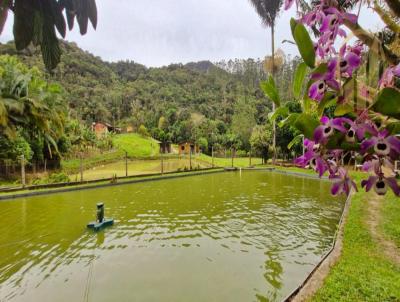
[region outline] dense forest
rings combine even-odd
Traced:
[[[124,129],[130,125],[136,132],[151,135],[158,140],[176,142],[187,140],[197,141],[206,153],[212,144],[216,149],[233,148],[245,153],[249,151],[251,146],[267,156],[270,137],[268,118],[272,105],[259,88],[259,82],[267,77],[268,64],[264,61],[251,59],[243,60],[238,59],[213,63],[208,61],[196,62],[185,64],[175,64],[158,68],[150,68],[132,61],[107,62],[81,49],[74,43],[60,41],[63,54],[59,66],[50,74],[46,72],[39,49],[32,46],[23,51],[16,51],[13,42],[0,45],[0,55],[17,56],[19,60],[30,68],[38,68],[45,81],[58,84],[62,90],[66,116],[65,129],[70,132],[77,132],[80,124],[88,132],[93,122],[106,122]],[[285,57],[281,51],[276,79],[282,98],[291,111],[300,111],[300,106],[292,101],[290,82],[300,58]],[[286,127],[278,130],[277,137],[281,153],[289,153],[286,147],[296,133]],[[80,140],[91,139],[91,134],[75,134]]]

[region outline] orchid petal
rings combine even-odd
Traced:
[[[335,196],[339,194],[341,192],[342,186],[343,185],[341,181],[338,181],[334,183],[331,188],[331,194]]]
[[[393,74],[398,77],[400,77],[400,62],[398,65],[393,68]]]
[[[367,172],[372,170],[374,165],[372,161],[367,161],[363,163],[361,170]]]
[[[322,140],[324,136],[324,132],[325,126],[319,126],[315,129],[314,134],[314,140],[317,142],[321,142],[321,140]]]
[[[339,90],[340,89],[340,85],[339,84],[336,80],[328,80],[326,81],[328,85],[328,86],[335,90]]]
[[[284,9],[287,10],[293,5],[294,1],[295,0],[285,0],[285,2]]]
[[[367,151],[377,143],[378,139],[375,137],[374,137],[370,139],[367,139],[362,142],[360,147],[362,152],[366,152]]]
[[[386,139],[390,145],[391,149],[395,150],[398,153],[400,153],[400,139],[398,139],[398,138],[394,136],[390,136]]]
[[[364,187],[365,187],[366,192],[369,192],[374,185],[378,179],[378,177],[376,176],[370,176],[367,180],[363,180],[361,183],[361,186]]]
[[[319,177],[322,177],[323,175],[326,171],[328,169],[326,164],[325,163],[321,158],[317,158],[316,163],[317,164],[316,171],[320,172],[319,173]]]
[[[396,178],[392,177],[388,177],[390,178],[385,178],[384,180],[390,187],[396,196],[400,196],[400,188],[397,182]]]
[[[361,62],[361,58],[359,56],[352,52],[350,52],[346,55],[346,59],[349,65],[353,67],[357,67],[359,66]]]

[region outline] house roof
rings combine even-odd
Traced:
[[[108,128],[118,130],[119,130],[119,131],[123,129],[120,127],[116,127],[115,125],[115,127],[112,125],[108,123],[100,122],[94,122],[93,125],[102,125],[107,127]]]

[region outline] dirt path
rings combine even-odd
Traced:
[[[384,197],[377,196],[376,194],[367,194],[367,199],[368,209],[366,223],[369,230],[371,234],[373,239],[380,245],[382,251],[386,257],[396,264],[400,265],[400,250],[393,241],[387,239],[382,233],[379,226],[382,225],[382,221],[381,208],[384,201]]]

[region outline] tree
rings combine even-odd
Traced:
[[[141,124],[138,130],[138,132],[141,136],[145,137],[149,136],[149,133],[146,127],[142,124],[142,126]]]
[[[252,132],[250,140],[250,145],[251,143],[252,151],[256,153],[254,154],[260,154],[266,164],[267,161],[272,140],[272,133],[271,133],[269,125],[263,125],[265,126],[257,125],[252,130]]]
[[[19,61],[14,57],[6,56],[0,56],[0,73],[2,81],[0,83],[0,135],[12,145],[22,141],[27,142],[30,146],[34,159],[43,159],[44,153],[50,157],[58,153],[58,147],[57,142],[63,135],[66,116],[66,109],[63,97],[63,91],[59,85],[46,82],[42,79],[42,75],[37,68],[30,69]]]
[[[14,137],[18,127],[23,128],[30,133],[43,136],[46,142],[55,146],[55,141],[63,131],[64,118],[65,112],[65,104],[62,97],[62,90],[60,86],[56,84],[50,84],[41,79],[41,73],[35,68],[30,69],[18,61],[15,57],[5,56],[0,56],[0,72],[2,79],[0,90],[0,133],[10,138]]]
[[[204,137],[200,137],[197,141],[198,144],[202,151],[204,152],[208,150],[208,142],[206,138]]]
[[[168,126],[169,126],[168,123],[167,119],[165,117],[161,116],[159,119],[158,124],[158,128],[164,131],[167,130]]]
[[[264,25],[271,28],[271,59],[273,68],[272,69],[272,77],[274,77],[275,71],[275,25],[276,19],[281,8],[283,1],[281,0],[249,0],[255,8],[262,21]],[[276,157],[276,126],[274,121],[273,124],[273,147],[274,151],[273,158],[273,163],[275,163]],[[273,101],[273,111],[275,111],[275,104]]]
[[[234,109],[234,114],[232,117],[232,125],[231,127],[233,132],[238,135],[238,137],[243,143],[242,147],[248,150],[250,146],[249,142],[252,130],[256,123],[255,118],[256,110],[254,105],[249,101],[244,98],[240,98],[236,103]]]
[[[33,156],[33,152],[30,145],[26,140],[21,133],[23,132],[22,130],[17,132],[16,137],[12,141],[4,137],[0,137],[0,158],[9,160],[18,161],[23,154],[25,160],[29,162]]]
[[[41,49],[44,63],[49,71],[54,69],[60,62],[61,52],[58,39],[56,34],[56,30],[65,39],[67,23],[70,31],[73,27],[76,16],[78,23],[82,35],[86,34],[89,19],[95,29],[97,25],[97,10],[95,0],[38,0],[34,1],[26,0],[4,0],[0,2],[0,35],[2,31],[8,15],[9,10],[14,13],[14,23],[13,30],[16,49],[21,50],[27,48],[32,41],[34,45],[39,45]],[[66,16],[67,22],[65,21]]]

